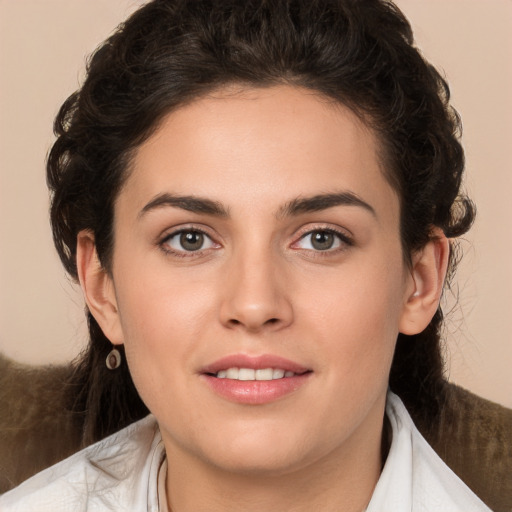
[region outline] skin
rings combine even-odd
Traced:
[[[425,328],[436,310],[446,269],[448,242],[441,234],[412,258],[412,266],[405,265],[399,235],[399,198],[382,173],[377,137],[348,109],[302,89],[283,86],[263,89],[224,89],[171,113],[136,153],[131,172],[115,203],[115,241],[111,273],[99,267],[91,232],[81,232],[78,242],[78,267],[88,306],[113,344],[124,343],[130,370],[140,395],[158,420],[170,464],[167,479],[168,502],[174,512],[201,510],[261,510],[267,507],[280,510],[362,510],[367,505],[381,470],[381,440],[389,371],[398,332],[412,334]],[[200,373],[204,366],[231,354],[272,354],[291,360],[311,370],[304,384],[293,392],[266,404],[238,404],[213,392]],[[302,198],[336,192],[365,203],[331,205],[315,211],[293,211],[292,205]],[[210,199],[221,213],[190,211],[168,201],[170,195]],[[185,252],[176,231],[198,229],[206,234],[201,250]],[[311,231],[336,233],[332,249],[319,250],[312,244]]]

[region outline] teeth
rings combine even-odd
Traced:
[[[239,370],[239,374],[238,379],[241,380],[246,381],[251,380],[255,380],[255,371],[254,369],[240,368]]]
[[[274,369],[273,371],[272,378],[275,379],[279,379],[284,377],[285,373],[285,371],[281,369]]]
[[[238,368],[235,367],[224,370],[220,370],[216,375],[217,378],[225,378],[235,380],[248,381],[252,381],[256,380],[261,381],[266,381],[275,380],[287,377],[292,377],[296,375],[293,371],[287,371],[277,368],[273,369],[273,368],[258,369],[256,370],[248,368]]]
[[[226,372],[226,378],[231,379],[238,380],[239,378],[239,369],[237,368],[229,368]]]
[[[264,380],[268,381],[273,379],[273,372],[272,368],[269,368],[265,369],[259,369],[255,371],[255,379],[258,380]]]

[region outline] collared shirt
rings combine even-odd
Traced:
[[[165,475],[165,451],[159,429],[154,416],[150,415],[143,419],[34,476],[16,488],[0,497],[0,511],[8,512],[159,512],[159,488],[162,510],[166,505],[162,474]],[[428,444],[416,428],[402,402],[395,394],[389,392],[386,411],[392,430],[392,441],[387,459],[371,500],[366,512],[490,512],[489,508],[451,471]]]
[[[392,441],[386,462],[366,512],[490,512],[490,510],[441,459],[418,431],[400,398],[390,392],[387,398],[386,413],[392,428]]]

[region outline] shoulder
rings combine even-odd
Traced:
[[[442,460],[425,440],[415,426],[404,405],[396,395],[389,393],[386,411],[392,430],[392,441],[388,457],[367,512],[381,510],[428,512],[489,512],[490,510]]]
[[[446,401],[438,419],[426,428],[420,424],[419,429],[436,452],[472,490],[494,510],[512,510],[512,410],[482,398],[450,382],[447,387]]]
[[[148,488],[150,480],[157,477],[155,473],[165,453],[156,421],[151,415],[94,444],[36,475],[9,492],[0,497],[0,507],[3,512],[14,512],[19,511],[50,512],[71,511],[78,512],[111,510],[114,503],[117,510],[148,510]]]

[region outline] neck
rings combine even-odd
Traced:
[[[291,512],[304,512],[314,510],[325,512],[344,510],[346,512],[363,512],[370,500],[382,468],[382,424],[377,434],[362,444],[356,442],[301,467],[273,472],[253,471],[244,473],[227,471],[209,465],[197,458],[173,449],[167,450],[169,461],[166,488],[170,512],[194,512],[198,510],[207,510],[211,512],[230,510],[242,510],[246,512],[260,512],[264,510],[285,510]]]

